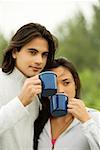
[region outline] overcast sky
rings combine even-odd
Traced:
[[[57,26],[59,24],[64,20],[66,19],[66,20],[74,16],[78,11],[78,10],[82,10],[85,15],[87,19],[90,19],[92,14],[92,4],[97,4],[98,0],[0,0],[0,30],[7,36],[8,36],[12,33],[10,32],[13,31],[15,32],[18,28],[27,23],[32,22],[37,22],[45,26],[51,31],[53,32],[53,31]]]

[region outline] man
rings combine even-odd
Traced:
[[[48,67],[52,62],[53,61],[56,48],[55,41],[53,35],[43,26],[39,24],[35,23],[30,23],[21,27],[15,34],[12,38],[4,55],[4,58],[2,63],[2,67],[0,71],[0,150],[32,150],[33,146],[33,124],[38,115],[39,109],[39,105],[40,105],[37,94],[41,93],[41,82],[39,78],[39,73],[44,69]]]

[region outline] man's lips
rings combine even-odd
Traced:
[[[36,71],[43,69],[40,67],[35,67],[31,66],[33,70],[37,70]]]

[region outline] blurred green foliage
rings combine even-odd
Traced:
[[[82,98],[85,102],[88,107],[96,108],[96,109],[100,110],[100,69],[99,71],[95,71],[95,72],[89,69],[83,69],[85,70],[81,71],[79,75],[80,75],[81,82],[82,86],[81,96]]]
[[[0,64],[1,64],[4,52],[4,51],[7,46],[8,42],[2,33],[0,33]]]

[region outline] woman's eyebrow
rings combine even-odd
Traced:
[[[68,78],[64,79],[61,81],[66,81],[70,79]]]
[[[61,80],[64,82],[65,81],[72,81],[72,78],[68,77],[65,78]]]

